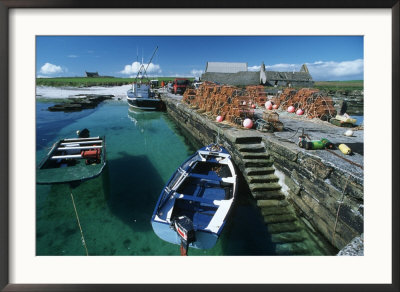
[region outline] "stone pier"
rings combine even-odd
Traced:
[[[355,237],[360,235],[363,231],[363,178],[343,168],[341,164],[337,167],[328,160],[323,160],[313,153],[309,154],[290,141],[282,142],[282,138],[270,133],[264,133],[254,130],[240,129],[228,124],[215,122],[206,115],[188,107],[178,99],[162,96],[169,115],[195,138],[204,145],[217,141],[230,151],[236,165],[243,175],[264,219],[267,229],[276,248],[276,254],[297,254],[301,255],[312,254],[325,254],[330,253],[318,238],[322,235],[332,246],[339,250],[345,246]],[[285,174],[284,179],[280,179],[277,175],[277,169],[281,173]],[[332,161],[338,160],[336,156]],[[281,189],[284,184],[285,190]]]

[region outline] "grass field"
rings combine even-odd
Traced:
[[[316,88],[322,90],[363,90],[363,80],[351,80],[349,81],[315,81],[314,86]]]
[[[60,87],[64,86],[79,87],[104,86],[118,86],[133,83],[134,78],[101,77],[100,77],[60,77],[56,78],[36,78],[36,85],[41,86],[45,86]],[[315,88],[328,91],[331,90],[335,91],[338,90],[363,90],[363,80],[353,80],[349,81],[316,81],[314,87]],[[167,82],[175,79],[175,77],[154,77],[148,79],[157,79],[161,84],[161,81]],[[195,79],[189,76],[187,79],[192,81]]]
[[[59,77],[55,78],[36,78],[36,86],[45,86],[60,87],[64,86],[79,87],[104,86],[118,86],[132,83],[135,78],[99,77]],[[175,77],[156,77],[148,79],[156,79],[160,81],[158,82],[165,81],[171,81],[175,79]],[[186,78],[192,80],[195,78]]]

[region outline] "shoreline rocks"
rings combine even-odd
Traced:
[[[76,111],[80,111],[84,109],[92,109],[98,106],[98,104],[107,99],[112,99],[115,95],[104,95],[90,94],[86,95],[80,94],[75,97],[66,99],[61,102],[47,108],[50,111],[60,111],[67,112]]]

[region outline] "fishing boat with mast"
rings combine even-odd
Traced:
[[[154,231],[157,236],[165,241],[181,246],[181,255],[187,255],[188,248],[209,249],[215,245],[225,225],[237,192],[237,175],[230,155],[225,148],[217,144],[212,144],[200,149],[180,166],[172,176],[162,191],[152,216],[151,223]]]
[[[127,102],[131,107],[136,108],[143,110],[160,110],[162,107],[162,103],[161,99],[157,97],[155,93],[151,88],[150,80],[147,76],[147,70],[158,49],[158,45],[146,67],[142,60],[140,67],[133,83],[132,88],[127,91]]]

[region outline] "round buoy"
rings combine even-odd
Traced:
[[[295,110],[296,109],[292,106],[289,106],[287,110],[289,113],[293,113]]]
[[[266,109],[271,110],[272,109],[272,105],[273,106],[271,101],[267,101],[265,104]]]
[[[350,137],[353,136],[353,131],[350,129],[346,131],[345,134],[345,135]]]
[[[222,122],[223,121],[223,117],[221,116],[217,116],[216,121],[218,122]]]
[[[275,104],[271,107],[274,109],[278,109],[278,105],[276,104]]]
[[[251,119],[247,118],[243,121],[243,125],[244,127],[249,129],[252,128],[253,124],[253,121]]]
[[[302,109],[298,109],[296,112],[297,115],[303,115],[304,111]]]

